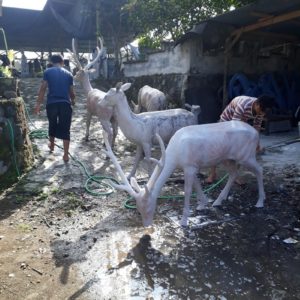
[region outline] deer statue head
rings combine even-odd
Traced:
[[[115,88],[110,88],[106,94],[103,100],[103,104],[106,106],[114,106],[124,97],[126,97],[124,93],[124,91],[128,90],[131,86],[131,83],[127,83],[123,84],[122,82],[118,82]]]
[[[114,182],[111,182],[114,188],[125,191],[132,197],[135,199],[137,209],[141,215],[142,219],[143,226],[151,226],[153,222],[154,215],[156,206],[156,200],[157,195],[153,192],[153,188],[164,166],[165,162],[165,147],[163,142],[160,136],[156,133],[156,138],[158,139],[162,153],[162,157],[159,161],[153,158],[150,159],[156,163],[156,167],[153,172],[147,184],[143,187],[140,186],[135,178],[131,176],[130,182],[129,182],[112,150],[108,141],[107,134],[104,134],[104,139],[107,150],[103,152],[110,158],[116,169],[119,176],[120,176],[122,183],[118,184]]]

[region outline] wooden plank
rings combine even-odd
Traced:
[[[289,13],[283,14],[281,15],[268,18],[266,20],[260,21],[256,23],[245,26],[238,29],[233,32],[232,35],[236,35],[242,33],[244,33],[252,31],[269,26],[277,24],[283,22],[289,21],[294,19],[300,17],[300,10],[296,10]]]
[[[249,14],[256,17],[260,17],[259,18],[258,22],[261,22],[269,19],[275,16],[270,14],[254,11]]]
[[[224,110],[228,103],[228,98],[227,81],[229,65],[230,55],[231,54],[230,51],[233,45],[231,40],[230,37],[228,37],[225,42],[224,60],[223,79],[223,93],[222,110]]]
[[[262,38],[279,40],[286,41],[295,42],[293,41],[298,41],[299,39],[298,37],[294,35],[286,34],[271,32],[266,32],[255,30],[257,31],[254,31],[246,33],[247,40],[248,39],[255,39],[258,37],[262,37]]]
[[[258,12],[254,12],[256,11],[250,13],[250,15],[252,15],[256,17],[257,17],[261,18],[257,21],[260,22],[270,19],[274,17],[274,15]],[[300,21],[295,20],[291,20],[290,23],[295,25],[300,26]]]

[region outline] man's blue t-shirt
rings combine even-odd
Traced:
[[[73,84],[73,77],[71,73],[65,69],[61,67],[49,67],[44,73],[43,80],[47,81],[48,85],[47,104],[49,104],[61,102],[65,102],[70,103],[70,98],[69,94],[70,88]]]

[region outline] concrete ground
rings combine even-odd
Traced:
[[[116,176],[114,168],[102,152],[103,144],[101,127],[95,120],[92,125],[90,142],[85,142],[85,97],[81,89],[77,87],[77,102],[74,112],[70,153],[73,158],[66,165],[62,160],[62,150],[57,147],[53,153],[49,154],[46,140],[33,140],[36,147],[36,166],[15,185],[0,195],[0,299],[193,299],[300,299],[300,206],[299,202],[300,142],[288,143],[300,137],[297,129],[279,134],[261,135],[261,143],[267,150],[257,158],[264,168],[264,183],[267,196],[265,208],[255,209],[257,190],[255,178],[243,170],[243,176],[247,183],[244,187],[234,186],[227,201],[219,208],[212,208],[210,202],[207,210],[196,212],[196,201],[192,202],[188,229],[177,225],[182,213],[183,176],[179,169],[161,191],[164,197],[159,199],[153,227],[143,229],[140,216],[136,210],[125,208],[123,203],[129,198],[125,192],[113,191],[105,185],[90,185],[99,195],[91,195],[85,188],[86,180],[95,175]],[[40,117],[32,115],[39,79],[23,79],[21,91],[30,115],[30,128],[46,129],[47,122],[44,111]],[[117,139],[116,154],[126,172],[130,170],[135,149],[120,132]],[[139,181],[147,180],[143,163],[137,175]],[[207,195],[214,200],[220,191],[222,184]],[[203,175],[209,170],[200,170]]]
[[[292,142],[295,140],[300,139],[300,133],[297,127],[292,130],[288,132],[274,133],[270,135],[260,134],[261,146],[266,147],[266,151],[265,155],[262,155],[262,161],[263,165],[268,166],[276,166],[274,165],[283,166],[293,164],[299,167],[300,161],[300,142]]]

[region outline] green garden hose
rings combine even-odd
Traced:
[[[220,180],[215,183],[211,185],[206,189],[202,192],[207,193],[215,188],[223,182],[228,176],[228,174],[225,174]],[[124,203],[124,207],[130,209],[135,209],[136,207],[136,205],[132,204],[132,197],[128,197]],[[177,199],[184,198],[184,195],[169,195],[165,196],[159,196],[158,199]],[[195,192],[194,194],[193,192],[192,197],[195,198],[196,196]]]
[[[105,180],[111,180],[117,182],[114,178],[105,176],[94,175],[90,175],[85,166],[82,162],[69,153],[70,157],[79,165],[83,168],[84,172],[88,178],[86,181],[84,186],[86,191],[90,194],[94,196],[102,196],[109,195],[114,192],[114,188],[109,183],[104,181]],[[30,139],[49,139],[48,133],[47,130],[39,129],[33,129],[35,130],[30,130],[29,135]],[[93,182],[105,187],[107,190],[103,192],[95,192],[95,189],[92,189],[91,186]],[[29,114],[26,106],[24,102],[24,104],[25,110],[29,121],[34,128],[36,128],[36,127],[32,121]],[[58,148],[63,149],[62,147],[56,144],[55,144]]]
[[[16,172],[18,177],[20,177],[20,173],[17,162],[16,158],[16,154],[14,140],[15,140],[14,135],[14,133],[12,125],[10,121],[10,120],[7,119],[6,122],[6,124],[9,129],[11,142],[11,146],[13,155],[13,161],[15,166]]]
[[[99,175],[90,175],[85,166],[82,162],[73,156],[69,153],[70,157],[79,165],[83,168],[84,172],[88,178],[84,185],[86,191],[90,194],[94,196],[102,196],[109,195],[113,193],[115,189],[109,182],[111,180],[118,184],[118,182],[115,178]],[[34,139],[34,138],[38,138],[42,139],[45,138],[49,139],[47,131],[38,129],[34,129],[36,130],[30,131],[30,137]],[[103,186],[109,189],[104,192],[95,192],[95,189],[92,189],[91,187],[93,183],[96,183]],[[208,192],[216,187],[220,184],[227,178],[228,174],[227,174],[217,182],[209,187],[203,192]],[[133,204],[129,203],[132,202],[132,198],[129,198],[125,201],[124,206],[126,208],[134,209],[137,207]],[[176,199],[183,198],[183,195],[171,195],[167,196],[160,196],[159,199]],[[31,124],[35,127],[34,123],[31,120],[25,104],[25,109],[29,120]],[[58,147],[62,149],[63,148],[56,144],[54,144]],[[191,196],[195,197],[195,193]]]

